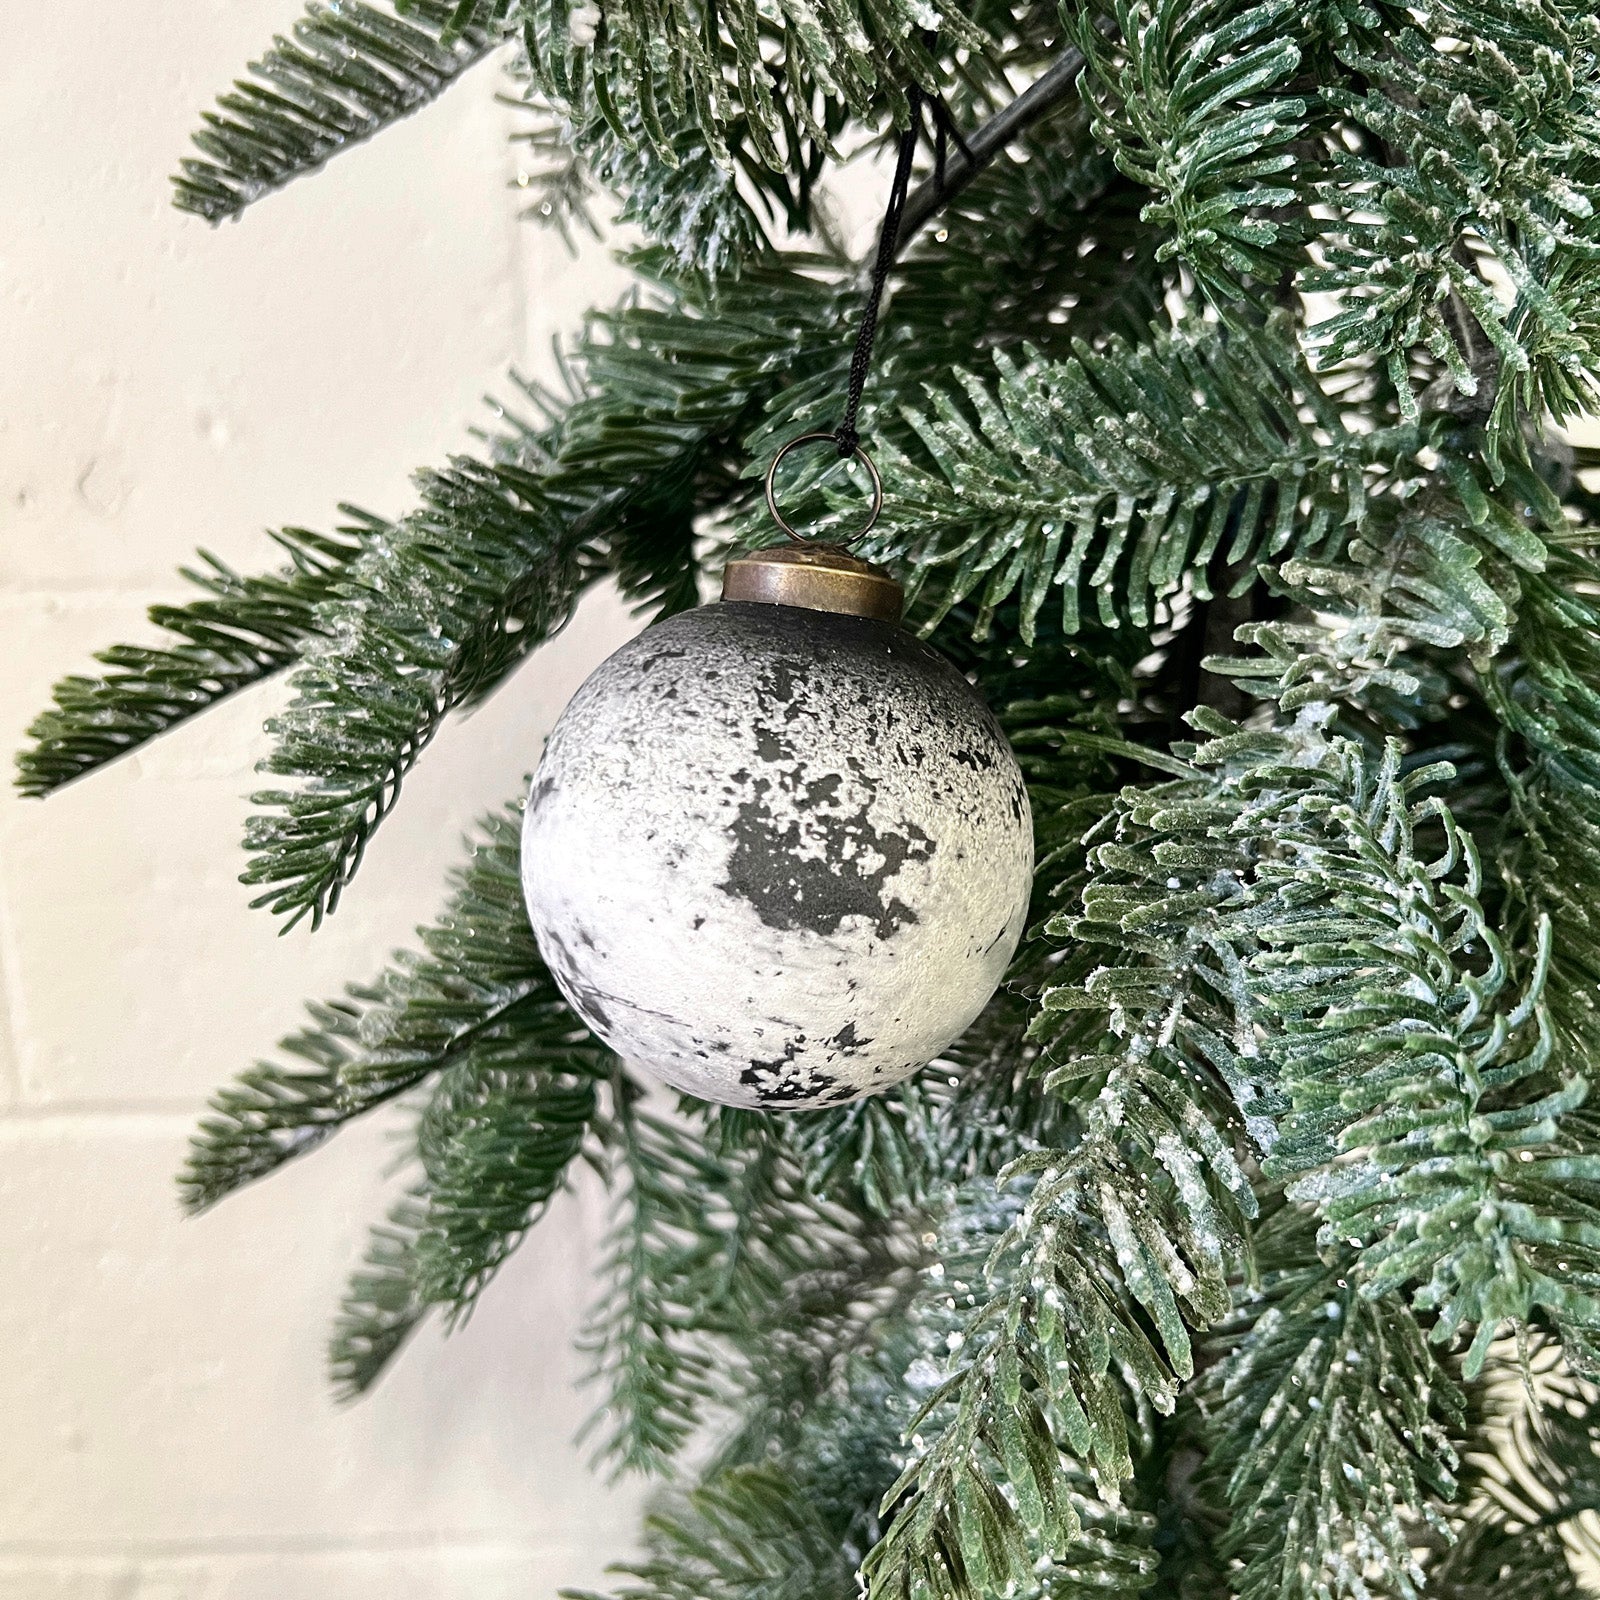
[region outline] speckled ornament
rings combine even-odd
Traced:
[[[625,1060],[700,1098],[741,1107],[817,1107],[847,1102],[884,1089],[932,1060],[971,1024],[999,983],[1023,930],[1032,872],[1032,825],[1022,774],[993,716],[954,667],[910,634],[884,621],[783,605],[723,601],[678,615],[625,644],[584,683],[556,725],[531,788],[523,835],[523,884],[538,945],[564,995],[593,1030]]]

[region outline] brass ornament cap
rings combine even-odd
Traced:
[[[903,589],[888,571],[835,545],[797,543],[764,549],[730,561],[724,570],[722,590],[723,600],[789,606],[898,623],[902,614]]]

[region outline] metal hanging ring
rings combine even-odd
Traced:
[[[790,539],[802,544],[821,542],[850,545],[863,538],[876,524],[884,503],[884,496],[881,478],[873,462],[858,442],[849,453],[861,461],[866,468],[871,479],[873,495],[870,511],[864,526],[843,540],[814,541],[793,528],[779,510],[775,497],[774,480],[777,467],[789,453],[801,445],[825,441],[837,447],[839,442],[836,434],[826,431],[813,431],[795,437],[782,446],[773,458],[765,477],[765,495],[767,507],[776,524]]]

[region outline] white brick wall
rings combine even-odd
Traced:
[[[588,1477],[570,1440],[585,1411],[569,1337],[588,1288],[599,1197],[587,1192],[556,1207],[459,1336],[424,1332],[373,1397],[344,1410],[330,1400],[321,1365],[329,1315],[384,1196],[395,1122],[365,1127],[196,1222],[179,1219],[172,1181],[190,1124],[209,1090],[297,1024],[299,1001],[368,974],[431,913],[470,819],[509,796],[566,696],[630,625],[616,601],[596,596],[547,655],[427,753],[345,905],[322,932],[281,938],[237,882],[239,830],[276,687],[254,693],[47,802],[0,803],[0,1600],[534,1600],[564,1584],[591,1584],[633,1537],[637,1499]],[[601,258],[569,263],[558,242],[520,225],[494,71],[481,71],[427,112],[216,232],[169,209],[166,180],[199,108],[298,13],[298,0],[179,0],[118,6],[66,0],[13,8],[0,65],[0,318],[6,354],[0,368],[0,741],[10,751],[54,678],[112,639],[145,636],[143,605],[181,594],[170,569],[200,543],[241,564],[263,559],[262,526],[330,523],[340,498],[394,513],[408,506],[407,472],[465,444],[480,399],[516,357],[538,370],[551,335],[619,282]]]

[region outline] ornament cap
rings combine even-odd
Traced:
[[[808,543],[762,549],[729,562],[723,574],[722,599],[727,600],[790,606],[896,623],[901,619],[903,588],[886,570],[835,545]]]

